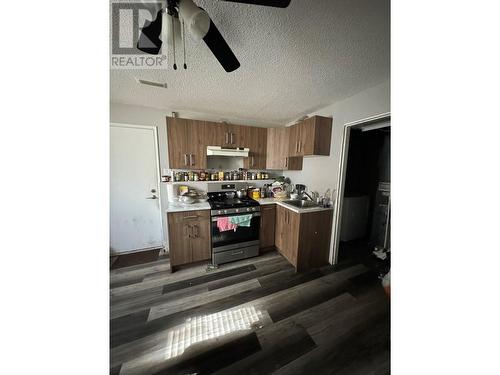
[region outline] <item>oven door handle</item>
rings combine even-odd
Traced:
[[[218,217],[227,217],[243,215],[247,214],[245,213],[237,213],[239,214],[223,215],[213,216],[211,219],[212,222],[216,222]],[[261,213],[259,212],[252,212],[252,217],[260,217],[261,215]]]

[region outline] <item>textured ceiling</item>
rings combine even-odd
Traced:
[[[188,69],[175,71],[170,67],[164,70],[111,70],[111,101],[115,103],[132,104],[174,111],[189,111],[214,114],[225,120],[233,121],[249,119],[262,124],[284,124],[324,106],[345,98],[388,79],[390,72],[390,39],[389,0],[293,0],[288,8],[281,9],[209,0],[194,0],[198,5],[207,11],[241,63],[241,67],[233,73],[226,73],[204,43],[187,38]],[[167,82],[167,89],[138,85],[134,77],[154,81]],[[178,65],[182,55],[178,49],[177,54]]]

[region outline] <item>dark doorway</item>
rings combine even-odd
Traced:
[[[385,250],[386,259],[380,259],[373,255],[374,249],[390,249],[390,225],[389,221],[390,201],[390,126],[363,132],[363,128],[352,128],[350,134],[341,222],[339,250],[338,255],[339,262],[358,261],[375,268],[382,273],[386,273],[389,268],[389,254]]]

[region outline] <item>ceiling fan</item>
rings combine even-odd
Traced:
[[[165,9],[159,10],[155,19],[147,23],[143,28],[137,43],[137,48],[145,53],[157,55],[165,44],[173,48],[174,61],[173,68],[177,70],[177,65],[175,59],[175,46],[182,43],[184,55],[184,61],[183,68],[187,69],[185,49],[185,37],[184,33],[186,28],[196,41],[203,40],[227,73],[232,72],[240,67],[240,63],[206,11],[199,7],[191,0],[167,0]],[[231,2],[274,7],[285,8],[289,5],[291,0],[222,0]]]

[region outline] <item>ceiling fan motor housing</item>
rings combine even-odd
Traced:
[[[210,27],[210,18],[208,14],[202,9],[197,6],[192,0],[180,0],[178,7],[179,11],[179,15],[184,21],[185,25],[187,29],[195,40],[198,41],[202,39],[207,34]]]

